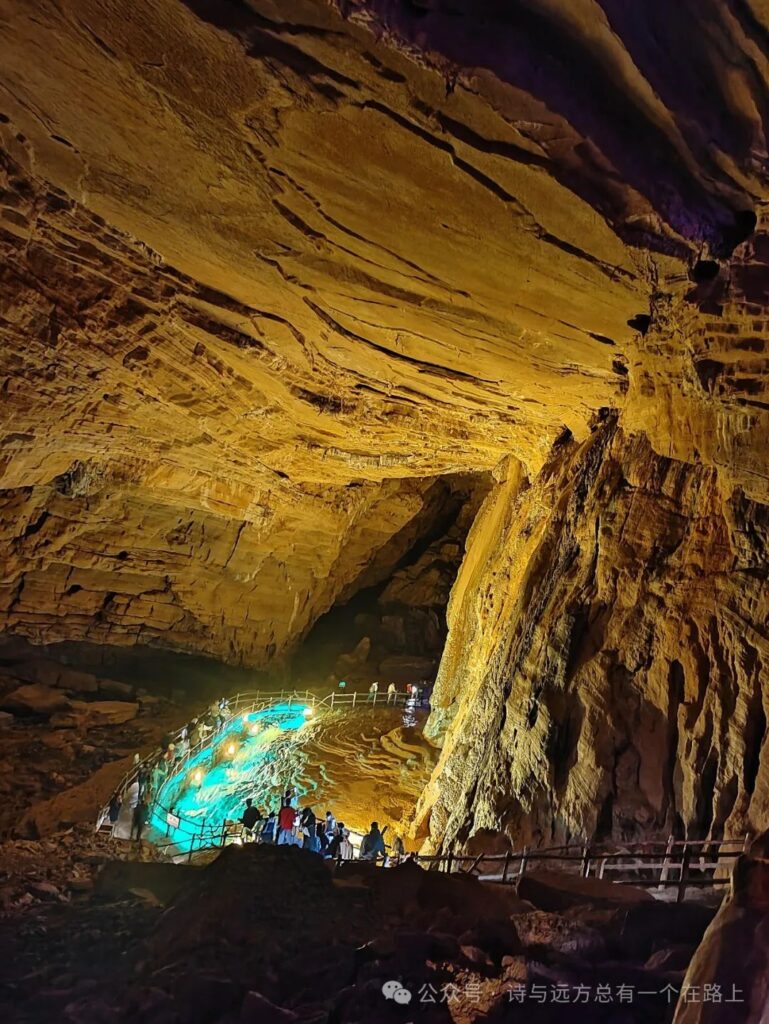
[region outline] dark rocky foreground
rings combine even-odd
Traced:
[[[329,1024],[516,1020],[658,1024],[671,1020],[686,968],[714,912],[699,905],[669,905],[650,900],[642,892],[597,883],[585,890],[566,877],[546,877],[526,889],[526,901],[503,887],[484,885],[473,879],[426,872],[410,863],[385,872],[358,864],[334,870],[313,855],[293,848],[231,847],[205,867],[110,861],[100,867],[92,886],[38,888],[34,900],[7,912],[1,923],[0,1013],[5,1021],[105,1024],[139,1021],[155,1024],[291,1024]]]

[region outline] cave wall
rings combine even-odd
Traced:
[[[249,0],[243,3],[171,0],[0,0],[0,503],[0,626],[40,641],[152,642],[259,665],[291,648],[325,610],[383,571],[377,555],[418,515],[431,480],[448,474],[488,472],[510,453],[534,476],[564,426],[583,439],[596,408],[623,406],[629,427],[647,432],[657,453],[734,468],[734,483],[757,497],[764,484],[758,438],[768,438],[761,377],[763,285],[753,266],[727,282],[745,301],[734,312],[735,338],[721,327],[715,298],[709,327],[689,297],[698,259],[719,260],[725,282],[729,255],[750,230],[749,215],[766,203],[767,47],[765,20],[752,4],[648,4],[632,17],[617,3],[406,2],[402,0]],[[679,67],[681,28],[690,23],[687,65]]]
[[[768,237],[769,19],[756,0],[649,2],[526,0],[221,0],[0,0],[0,628],[43,642],[156,643],[259,666],[290,651],[327,609],[391,573],[430,515],[436,479],[494,471],[497,483],[474,526],[450,606],[450,631],[430,727],[446,746],[420,812],[437,842],[453,843],[475,829],[502,826],[518,837],[685,828],[716,831],[764,821],[761,672],[765,600],[763,515],[769,499]],[[398,578],[402,596],[422,581]]]
[[[290,668],[302,680],[312,685],[325,675],[328,686],[335,687],[339,679],[362,683],[394,681],[404,683],[434,677],[443,649],[446,632],[446,605],[463,558],[466,535],[489,488],[489,474],[460,474],[440,477],[430,484],[422,495],[423,509],[374,554],[363,573],[339,594],[336,604],[326,615],[321,616],[297,648]]]
[[[449,608],[449,638],[434,694],[429,730],[443,745],[440,762],[418,813],[435,846],[461,845],[485,830],[506,832],[513,843],[602,838],[634,839],[673,831],[693,837],[732,835],[769,826],[769,764],[765,742],[767,703],[764,681],[769,654],[767,564],[769,508],[725,484],[717,470],[656,456],[645,437],[626,433],[608,412],[584,443],[565,436],[540,474],[529,484],[516,465],[506,467],[470,535],[466,559]]]
[[[333,396],[307,390],[269,343],[289,327],[271,320],[167,266],[155,253],[106,224],[8,154],[1,154],[0,245],[0,374],[3,380],[0,509],[0,629],[41,642],[76,640],[123,645],[143,643],[203,652],[237,663],[264,665],[293,648],[319,615],[360,588],[384,579],[439,511],[440,476],[422,476],[418,463],[407,477],[385,441],[374,455],[333,452],[330,430],[342,441],[346,429]]]

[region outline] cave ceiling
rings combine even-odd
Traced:
[[[259,665],[282,652],[360,578],[376,578],[378,552],[403,555],[438,476],[488,472],[511,455],[533,476],[564,429],[584,439],[597,409],[618,408],[627,429],[645,432],[657,453],[718,466],[727,485],[766,497],[766,255],[760,231],[767,192],[769,10],[758,0],[628,4],[622,0],[473,0],[249,0],[237,3],[196,0],[0,0],[0,375],[3,395],[0,449],[0,625],[38,640],[83,639],[115,643],[160,642]]]

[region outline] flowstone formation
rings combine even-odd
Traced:
[[[769,508],[721,485],[717,471],[656,456],[644,438],[624,433],[613,416],[606,416],[582,444],[565,437],[531,486],[512,465],[476,521],[449,611],[450,634],[434,695],[429,731],[444,735],[441,762],[422,803],[435,842],[448,848],[484,830],[506,832],[515,843],[560,842],[586,837],[634,839],[674,831],[694,837],[737,835],[763,827],[769,813],[762,678],[766,670],[764,627],[769,611],[765,569]]]
[[[436,567],[419,559],[435,532],[450,479],[496,480],[471,535],[454,593],[430,731],[444,743],[439,765],[420,806],[420,827],[436,846],[461,845],[488,828],[531,839],[683,830],[711,835],[768,825],[763,747],[769,416],[769,236],[766,232],[769,20],[756,0],[662,3],[453,0],[112,0],[0,0],[0,628],[38,642],[163,645],[253,667],[285,661],[326,611],[375,585],[405,608]]]

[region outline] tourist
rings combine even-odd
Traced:
[[[387,704],[395,703],[396,699],[396,685],[392,682],[388,685],[387,694]]]
[[[304,834],[307,836],[314,834],[316,825],[316,817],[311,807],[306,807],[301,811],[300,821]]]
[[[392,865],[397,865],[405,858],[405,849],[403,841],[401,837],[396,835],[393,840],[391,857],[390,861]]]
[[[340,857],[340,849],[344,835],[345,828],[343,822],[339,822],[335,828],[333,833],[329,840],[326,852],[326,859],[336,859]]]
[[[258,818],[252,831],[254,840],[256,842],[261,842],[262,838],[262,834],[267,820],[265,816],[262,812],[261,808],[257,808]]]
[[[246,801],[246,806],[243,814],[240,820],[243,827],[244,832],[248,838],[253,838],[253,831],[256,824],[260,817],[258,809],[253,806],[253,800],[249,797]]]
[[[360,848],[359,858],[362,860],[368,860],[376,862],[379,856],[385,858],[385,848],[383,835],[386,828],[380,833],[378,823],[374,821],[371,824],[370,831],[363,838]]]
[[[151,774],[151,787],[153,792],[157,794],[165,779],[165,771],[162,761],[154,764]]]
[[[208,717],[211,723],[212,729],[217,732],[223,728],[225,721],[225,714],[223,710],[222,699],[212,702],[208,710]]]
[[[378,691],[378,681],[373,681],[369,689],[369,694],[368,701],[375,704]]]
[[[110,824],[114,827],[118,820],[122,803],[122,794],[114,793],[109,805],[108,817]]]
[[[278,836],[277,845],[293,845],[294,841],[294,837],[293,832],[296,820],[296,810],[287,802],[281,809],[278,818]]]
[[[274,811],[269,812],[261,830],[260,841],[264,844],[274,844],[275,840],[276,820],[276,815]]]
[[[140,842],[144,828],[147,822],[149,809],[145,801],[144,796],[140,798],[134,809],[132,817],[132,823],[130,833],[130,838],[133,839],[135,835],[137,842]]]
[[[221,698],[218,707],[218,715],[219,729],[223,728],[229,716],[229,701],[225,698]]]
[[[334,834],[336,827],[336,821],[334,816],[331,811],[327,811],[325,815],[325,834],[328,841],[330,841]]]
[[[325,827],[320,822],[316,826],[316,835],[318,842],[318,852],[325,858],[329,840],[325,831]]]
[[[312,853],[320,853],[320,838],[318,835],[318,827],[313,814],[313,819],[311,825],[306,826],[306,837],[304,843],[305,847]]]
[[[352,860],[354,855],[354,850],[349,838],[350,834],[348,830],[342,825],[340,826],[341,838],[339,848],[339,860]]]
[[[196,745],[205,743],[212,731],[212,727],[211,727],[205,719],[199,721],[196,728],[197,732],[197,743]]]

